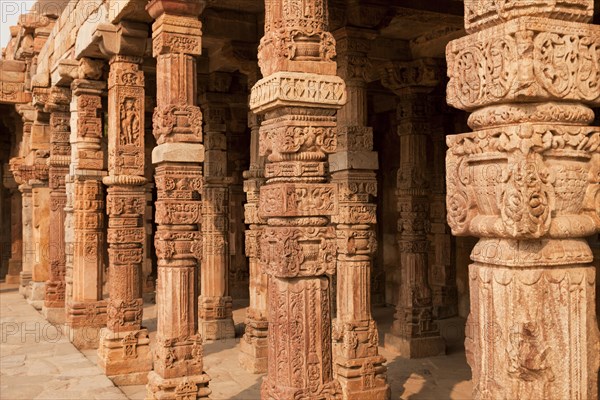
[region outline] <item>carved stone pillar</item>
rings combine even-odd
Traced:
[[[22,257],[23,253],[22,244],[22,197],[21,193],[18,189],[16,184],[13,180],[9,186],[10,192],[11,218],[11,256],[8,265],[8,272],[5,278],[5,282],[8,284],[20,284],[20,274],[22,270]]]
[[[335,32],[338,55],[338,74],[346,83],[348,96],[347,103],[338,111],[337,152],[329,156],[330,170],[332,174],[332,182],[336,185],[339,205],[338,214],[331,218],[336,225],[337,247],[337,316],[333,323],[333,344],[334,372],[342,387],[344,399],[388,399],[391,395],[386,381],[385,358],[378,354],[378,333],[376,324],[371,315],[371,272],[377,244],[376,233],[372,226],[376,223],[376,205],[370,201],[378,193],[375,171],[378,167],[377,153],[373,151],[373,129],[366,126],[367,114],[366,80],[365,76],[371,67],[367,55],[373,34],[365,31],[342,29]]]
[[[27,183],[19,184],[19,191],[21,192],[22,200],[22,223],[23,253],[22,259],[23,267],[20,276],[20,286],[19,290],[20,294],[27,298],[30,296],[30,281],[31,281],[35,247],[31,240],[32,236],[32,187]]]
[[[22,144],[18,157],[13,157],[10,161],[10,169],[18,186],[18,189],[21,194],[21,217],[22,227],[21,232],[22,244],[22,266],[19,279],[19,293],[25,297],[28,297],[29,285],[31,279],[35,248],[32,242],[32,227],[31,220],[32,216],[31,193],[31,188],[28,183],[32,176],[33,169],[25,161],[25,156],[29,154],[31,142],[31,129],[34,117],[34,108],[29,105],[17,105],[16,109],[21,117],[22,123]]]
[[[108,94],[108,175],[102,179],[107,188],[106,208],[108,219],[107,235],[109,262],[108,280],[107,327],[102,329],[98,351],[98,363],[103,370],[115,383],[128,385],[143,384],[147,382],[147,373],[153,368],[147,328],[142,327],[143,304],[142,291],[142,269],[145,238],[144,215],[146,207],[146,195],[144,171],[145,158],[144,151],[144,75],[141,69],[143,51],[146,41],[145,25],[136,25],[122,23],[118,26],[110,25],[116,32],[104,31],[102,49],[111,56],[109,63]],[[116,54],[116,49],[107,49],[108,46],[131,47],[138,49],[137,56]]]
[[[69,188],[66,208],[67,213],[72,204],[72,218],[67,214],[65,226],[66,232],[73,232],[72,255],[72,287],[66,304],[67,314],[67,324],[70,341],[80,349],[98,347],[100,330],[106,323],[106,302],[102,298],[102,280],[106,239],[104,234],[105,224],[105,197],[101,179],[107,174],[101,142],[103,133],[101,97],[105,90],[106,83],[95,80],[101,78],[103,62],[83,58],[79,67],[81,79],[75,79],[71,85],[72,93],[71,110],[71,156],[70,173],[66,180],[66,184]]]
[[[50,264],[49,260],[50,238],[49,232],[50,226],[50,204],[49,171],[48,162],[50,143],[50,136],[49,115],[44,108],[49,99],[49,88],[37,88],[33,88],[33,103],[36,108],[35,119],[31,128],[31,149],[28,159],[33,161],[33,177],[28,181],[32,189],[32,241],[35,249],[32,272],[32,277],[30,283],[31,292],[28,301],[34,308],[41,310],[45,298],[46,282],[49,277]]]
[[[65,322],[65,237],[65,217],[66,195],[65,176],[67,175],[71,157],[71,149],[69,141],[70,131],[70,119],[69,106],[71,99],[71,92],[69,88],[53,87],[46,108],[50,113],[50,157],[48,162],[49,166],[50,203],[49,228],[49,248],[47,253],[50,264],[49,278],[46,284],[46,294],[42,312],[48,321],[56,324]]]
[[[595,118],[591,108],[600,104],[600,64],[597,56],[600,45],[600,26],[586,24],[592,17],[594,1],[568,0],[557,2],[532,1],[525,4],[486,1],[465,2],[465,24],[469,36],[450,42],[447,49],[449,83],[446,100],[454,107],[470,111],[469,125],[475,132],[449,136],[446,162],[448,221],[454,235],[471,235],[481,238],[470,255],[473,262],[469,267],[471,309],[467,324],[466,353],[473,375],[474,399],[518,398],[523,399],[597,399],[600,347],[595,308],[595,270],[592,253],[585,238],[600,231],[600,128],[587,125]]]
[[[429,115],[429,124],[431,135],[431,157],[428,161],[428,168],[431,172],[429,204],[430,224],[431,228],[428,238],[431,244],[429,251],[429,279],[432,291],[433,316],[437,320],[458,316],[458,295],[456,283],[456,258],[454,252],[454,244],[446,218],[446,204],[445,199],[446,195],[445,180],[445,155],[447,148],[445,141],[444,123],[448,115],[444,97],[435,93],[431,98],[432,111]]]
[[[229,202],[228,197],[226,121],[229,109],[226,104],[219,104],[219,96],[212,96],[210,92],[202,93],[201,105],[204,117],[205,152],[204,171],[204,183],[202,195],[202,265],[199,304],[199,331],[204,340],[216,340],[236,337],[232,315],[232,299],[228,294],[228,274],[230,262],[228,246],[228,212]],[[228,76],[217,76],[211,75],[210,80],[226,79],[231,80]],[[230,84],[225,84],[227,90]]]
[[[445,354],[445,344],[433,316],[432,292],[429,284],[428,263],[428,250],[430,245],[427,235],[430,229],[429,211],[430,175],[428,170],[427,149],[430,142],[430,134],[431,124],[429,120],[433,109],[430,93],[440,80],[436,64],[430,60],[420,60],[407,63],[398,63],[388,66],[382,80],[383,84],[392,89],[399,97],[397,109],[398,134],[400,138],[400,166],[397,177],[398,233],[399,267],[401,271],[401,282],[395,317],[391,332],[385,335],[385,345],[408,358],[418,358]]]
[[[264,184],[264,169],[265,159],[259,154],[259,132],[261,119],[256,113],[248,112],[248,123],[251,132],[250,151],[250,167],[248,171],[244,171],[244,191],[246,195],[246,203],[244,207],[245,222],[249,228],[245,233],[245,253],[249,259],[249,305],[245,321],[245,332],[240,344],[239,362],[242,367],[251,373],[263,373],[267,371],[268,346],[267,292],[268,278],[260,261],[259,245],[261,236],[266,220],[260,217],[258,210],[259,204],[260,187]],[[257,80],[260,72],[256,70],[248,74],[248,86],[252,87]]]
[[[154,370],[148,375],[147,399],[207,398],[211,392],[208,386],[209,376],[203,372],[203,354],[202,339],[198,332],[197,315],[198,298],[197,294],[198,266],[202,253],[202,243],[199,228],[201,221],[202,163],[204,159],[204,148],[202,144],[202,116],[200,108],[196,106],[196,58],[201,52],[201,23],[197,18],[205,6],[203,1],[153,0],[147,6],[148,13],[156,20],[153,25],[153,53],[157,60],[157,106],[154,113],[153,126],[157,144],[153,152],[153,162],[156,166],[155,180],[157,189],[155,246],[158,260],[157,307],[157,342],[155,348]]]
[[[335,40],[328,30],[327,1],[306,1],[304,7],[290,7],[287,0],[266,1],[265,14],[265,34],[259,47],[259,65],[264,76],[252,89],[250,104],[252,110],[266,116],[260,128],[259,147],[261,155],[267,156],[265,171],[266,183],[260,187],[259,214],[268,221],[260,237],[260,257],[264,272],[268,274],[269,355],[268,371],[262,387],[262,397],[266,399],[325,398],[331,399],[342,398],[340,384],[333,378],[331,340],[331,289],[330,276],[335,273],[336,257],[335,230],[329,219],[338,212],[337,186],[327,182],[327,154],[336,150],[336,112],[346,101],[345,83],[336,75]]]

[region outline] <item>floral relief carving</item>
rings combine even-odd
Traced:
[[[158,144],[177,141],[190,142],[202,142],[202,114],[199,107],[190,105],[166,105],[168,106],[156,107],[153,116],[154,134]]]
[[[545,95],[549,100],[578,99],[596,103],[600,101],[600,66],[597,54],[600,43],[597,35],[590,32],[586,34],[576,27],[564,24],[547,22],[543,20],[526,18],[507,22],[507,29],[493,28],[453,42],[448,49],[448,72],[450,79],[448,86],[448,100],[451,105],[469,110],[479,107],[512,100],[518,97],[535,99]]]

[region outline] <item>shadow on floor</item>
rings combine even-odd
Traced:
[[[448,399],[471,399],[471,372],[466,362],[464,351],[464,318],[452,318],[440,321],[440,331],[446,342],[446,355],[437,357],[431,357],[420,359],[404,359],[396,352],[384,347],[384,338],[386,333],[390,332],[393,320],[394,308],[390,307],[375,307],[372,313],[377,322],[380,338],[380,354],[386,357],[388,370],[387,375],[393,399],[427,400]]]

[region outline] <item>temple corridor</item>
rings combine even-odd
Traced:
[[[9,29],[0,60],[0,334],[0,398],[125,397],[150,400],[245,399],[284,400],[387,400],[391,398],[556,399],[597,400],[600,359],[599,309],[600,216],[600,1],[588,0],[393,0],[39,0]],[[29,340],[27,321],[60,331],[60,342]],[[39,375],[45,364],[51,373]]]

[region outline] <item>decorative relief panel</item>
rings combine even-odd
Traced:
[[[261,235],[260,242],[261,249],[260,256],[266,272],[278,277],[310,276],[335,273],[335,262],[336,252],[335,233],[332,227],[267,227]]]
[[[597,60],[597,49],[600,45],[600,28],[593,25],[567,23],[560,21],[528,17],[511,21],[498,28],[494,28],[451,42],[447,49],[448,73],[450,80],[448,87],[448,103],[454,107],[469,110],[484,106],[523,99],[534,101],[543,99],[547,101],[558,100],[581,100],[591,104],[600,104],[600,65]]]
[[[295,73],[288,72],[284,73],[276,73],[258,82],[252,91],[250,98],[250,107],[255,110],[263,112],[284,102],[291,105],[314,107],[319,104],[331,106],[342,106],[346,101],[346,96],[345,85],[342,79],[335,76],[321,75],[313,75],[302,73]]]
[[[535,16],[575,22],[589,22],[593,15],[593,0],[535,0],[529,1],[525,4],[518,0],[465,0],[465,26],[468,33],[473,33],[484,28],[502,23],[509,20],[523,16]]]

